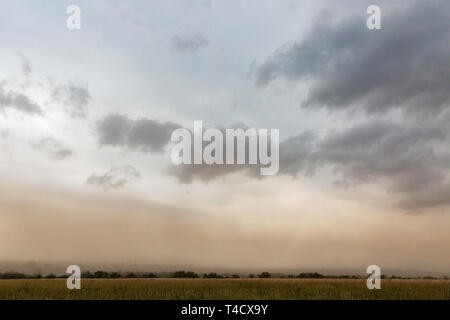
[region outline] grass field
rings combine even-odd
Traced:
[[[0,299],[144,299],[161,299],[165,300],[176,299],[268,299],[397,299],[450,299],[450,281],[440,280],[382,280],[382,290],[367,290],[366,280],[338,280],[276,279],[90,279],[82,280],[82,290],[67,290],[65,279],[40,280],[0,280]]]

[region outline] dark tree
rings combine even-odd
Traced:
[[[195,273],[191,271],[177,271],[172,274],[173,279],[174,278],[199,278],[198,274]]]
[[[111,272],[110,274],[110,278],[121,278],[121,274],[118,272]]]
[[[259,275],[257,276],[260,278],[270,278],[271,276],[272,275],[268,272],[263,272]]]

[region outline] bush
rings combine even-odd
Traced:
[[[272,275],[268,272],[263,272],[259,275],[257,276],[260,278],[270,278],[271,276]]]
[[[216,273],[210,273],[208,274],[204,274],[203,278],[223,278],[223,276],[219,275]]]
[[[118,272],[111,272],[110,274],[110,278],[121,278],[121,274]]]
[[[105,271],[99,270],[94,273],[94,278],[107,278],[109,277],[109,273]]]
[[[298,278],[303,278],[308,279],[306,278],[318,279],[325,278],[325,276],[321,274],[315,272],[313,273],[301,273],[295,277]]]
[[[156,274],[152,273],[143,273],[142,276],[144,278],[157,278]]]
[[[177,271],[172,274],[172,278],[199,278],[198,274],[195,273],[191,271]]]

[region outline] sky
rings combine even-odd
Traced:
[[[350,268],[362,271],[374,264],[382,268],[450,272],[450,136],[450,4],[447,0],[397,1],[329,1],[259,0],[81,1],[19,0],[0,3],[0,261],[69,262],[73,264],[126,262],[236,268]],[[259,128],[280,130],[280,167],[277,175],[262,177],[250,166],[174,165],[171,160],[171,133],[177,128],[191,128],[197,119],[207,128]],[[381,8],[381,30],[368,30],[366,7],[374,4]],[[68,5],[78,5],[81,10],[81,29],[69,30],[66,25]]]

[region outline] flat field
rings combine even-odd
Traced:
[[[0,299],[132,299],[147,300],[196,299],[220,299],[224,300],[243,299],[263,299],[267,300],[278,299],[328,299],[339,300],[364,299],[450,299],[450,280],[382,280],[381,290],[369,290],[366,286],[366,280],[306,279],[170,279],[160,278],[158,279],[87,279],[81,281],[81,290],[67,290],[65,279],[11,280],[0,280]]]

